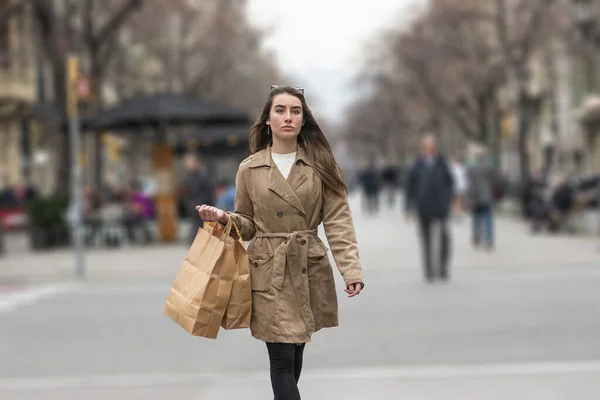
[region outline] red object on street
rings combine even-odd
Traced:
[[[25,228],[27,224],[27,215],[24,207],[15,207],[11,208],[0,208],[0,226],[2,230],[9,231],[15,231],[20,230]]]

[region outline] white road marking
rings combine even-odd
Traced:
[[[600,361],[568,361],[524,363],[507,363],[472,365],[396,367],[345,368],[333,369],[316,369],[303,371],[302,379],[312,381],[402,380],[413,379],[489,378],[512,376],[520,377],[527,376],[546,376],[551,375],[600,373]],[[232,384],[249,383],[269,380],[268,371],[243,373],[167,374],[103,375],[7,378],[0,379],[0,390],[12,391],[27,390],[36,390],[123,387],[148,387],[182,385],[195,386],[205,384]]]
[[[32,304],[42,299],[54,296],[58,294],[69,292],[71,289],[71,285],[67,284],[58,284],[56,285],[48,285],[24,289],[13,292],[3,293],[5,294],[0,293],[0,313],[3,313],[15,311],[18,307]]]

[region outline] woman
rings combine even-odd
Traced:
[[[318,329],[338,326],[337,303],[333,274],[327,255],[327,249],[317,235],[318,224],[322,223],[336,263],[345,281],[348,297],[359,295],[364,285],[352,219],[347,199],[347,190],[327,140],[319,127],[305,101],[303,90],[292,86],[273,86],[261,115],[250,131],[250,148],[252,155],[241,163],[236,178],[235,212],[229,213],[209,205],[199,205],[197,209],[202,219],[227,224],[230,217],[237,224],[244,240],[254,239],[248,247],[251,269],[253,301],[251,332],[254,337],[266,342],[270,360],[271,379],[275,399],[300,399],[297,384],[300,376],[304,346]]]

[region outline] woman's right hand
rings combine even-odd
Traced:
[[[202,220],[207,221],[217,221],[222,223],[226,225],[228,222],[229,217],[227,213],[219,208],[203,204],[204,205],[196,206],[196,209]]]

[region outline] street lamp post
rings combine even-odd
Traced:
[[[78,89],[77,84],[80,78],[79,73],[79,60],[77,56],[73,55],[69,55],[67,59],[67,89],[68,103],[69,131],[71,147],[72,186],[71,191],[71,214],[74,237],[75,257],[75,273],[77,278],[82,279],[85,277],[85,265],[83,235],[82,216],[82,204],[81,181],[82,173],[80,155],[80,125],[78,111]]]

